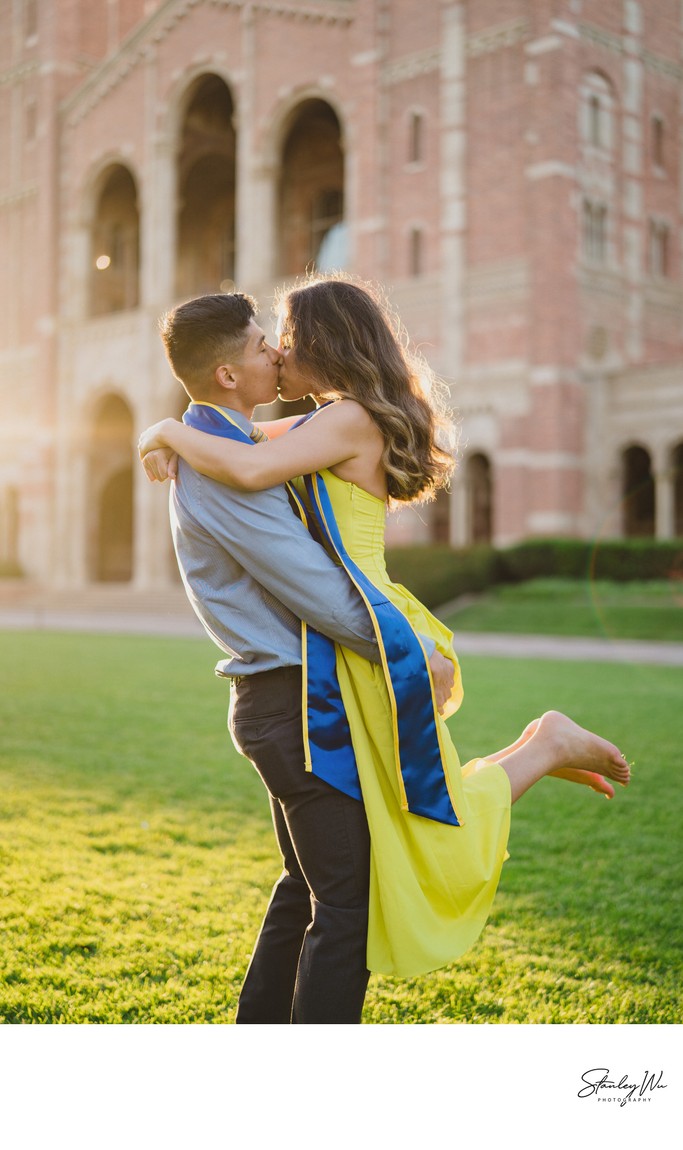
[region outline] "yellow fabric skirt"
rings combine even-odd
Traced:
[[[415,976],[448,964],[470,948],[483,930],[498,886],[509,834],[511,797],[508,776],[497,763],[477,758],[462,767],[445,721],[439,717],[449,784],[460,826],[445,825],[402,810],[391,711],[383,670],[346,649],[337,648],[337,671],[351,732],[371,836],[371,870],[368,966],[371,971],[406,977]],[[459,663],[453,651],[453,634],[404,587],[389,580],[384,560],[385,504],[376,497],[326,471],[323,475],[347,552],[374,584],[405,614],[418,634],[435,640],[438,650],[454,662],[455,684],[446,715],[458,709],[463,695]]]

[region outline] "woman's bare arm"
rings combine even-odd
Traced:
[[[169,448],[183,458],[196,470],[218,481],[242,490],[262,490],[298,476],[334,466],[357,457],[362,451],[374,426],[365,410],[353,401],[341,401],[322,408],[309,420],[290,434],[259,443],[255,452],[250,446],[197,430],[171,419],[164,420],[143,432],[138,444],[141,457],[158,448]]]

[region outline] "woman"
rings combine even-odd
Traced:
[[[511,805],[540,778],[550,774],[587,785],[611,798],[615,791],[604,775],[626,786],[630,768],[616,747],[553,711],[532,722],[513,745],[461,767],[444,719],[461,705],[462,685],[451,633],[404,588],[389,581],[384,561],[384,527],[387,504],[404,504],[428,498],[446,483],[453,467],[451,456],[436,440],[444,421],[439,414],[435,386],[427,396],[424,385],[425,368],[409,355],[383,306],[368,287],[336,277],[312,279],[284,295],[280,311],[280,395],[287,401],[309,394],[326,403],[297,427],[291,419],[264,425],[270,441],[251,446],[224,440],[168,419],[143,434],[139,446],[150,478],[166,478],[175,451],[203,474],[241,489],[256,490],[316,472],[306,494],[323,509],[318,519],[333,541],[338,527],[337,552],[359,587],[374,588],[409,621],[415,633],[434,641],[439,652],[454,663],[454,688],[441,718],[434,709],[444,776],[454,815],[450,822],[406,812],[407,803],[396,731],[396,698],[389,668],[372,665],[345,649],[337,649],[336,669],[350,730],[372,841],[368,967],[372,971],[410,977],[449,963],[475,943],[489,915],[506,852]]]

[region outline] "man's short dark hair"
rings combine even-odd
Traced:
[[[257,313],[257,305],[252,297],[239,293],[226,293],[201,296],[179,305],[162,316],[159,322],[160,334],[172,372],[192,397],[201,395],[211,385],[216,367],[239,358],[248,337],[246,328]]]

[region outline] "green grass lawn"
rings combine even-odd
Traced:
[[[624,639],[658,640],[683,642],[683,585],[674,581],[657,581],[638,583],[619,583],[548,578],[494,588],[461,609],[444,616],[453,630]]]
[[[213,677],[214,650],[206,641],[34,633],[0,634],[1,893],[4,943],[0,951],[0,1019],[14,1023],[229,1023],[267,896],[279,870],[264,792],[251,767],[233,751],[225,729],[227,686]],[[544,781],[514,807],[510,854],[489,924],[473,951],[447,969],[410,981],[372,977],[364,1019],[367,1023],[672,1023],[681,1021],[682,955],[680,833],[683,669],[467,658],[464,662],[466,701],[450,724],[463,759],[507,743],[532,716],[555,706],[618,742],[636,764],[634,785],[610,803],[586,789],[555,780]]]

